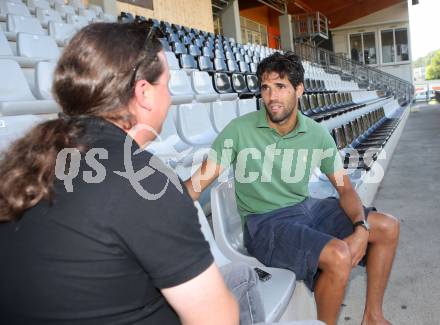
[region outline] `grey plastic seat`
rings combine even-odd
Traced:
[[[98,18],[98,17],[95,11],[93,10],[82,8],[80,8],[78,12],[79,12],[79,16],[81,16],[86,17],[89,22],[93,21],[94,19]]]
[[[46,99],[48,100],[53,99],[52,92],[53,74],[56,66],[56,62],[49,62],[43,61],[37,63],[35,71],[35,89],[36,95],[38,99]]]
[[[103,20],[105,22],[117,22],[117,16],[107,13],[104,13],[100,14],[99,18]]]
[[[7,150],[11,143],[25,135],[31,128],[47,119],[41,116],[33,115],[21,115],[19,116],[0,116],[0,154],[5,150]]]
[[[67,14],[66,17],[66,22],[70,24],[73,24],[77,30],[81,29],[89,24],[88,18],[83,16],[79,16],[75,14]]]
[[[42,114],[55,113],[59,111],[58,105],[52,100],[36,100],[29,87],[23,72],[16,61],[9,59],[0,59],[0,71],[3,71],[0,75],[0,116],[20,115],[29,114]]]
[[[85,8],[83,3],[82,0],[69,0],[69,5],[78,10],[80,9],[84,9]]]
[[[253,112],[257,110],[257,105],[255,96],[251,98],[244,99],[240,99],[238,100],[237,111],[237,115],[240,116],[244,115],[248,113]]]
[[[172,70],[179,70],[180,68],[178,61],[175,54],[174,53],[169,51],[164,51],[165,55],[168,65],[171,71]]]
[[[197,102],[201,102],[203,103],[216,101],[219,97],[219,95],[214,89],[212,85],[212,80],[208,73],[204,71],[191,71],[191,84],[193,89],[195,93],[195,98]]]
[[[258,281],[258,290],[263,301],[265,320],[265,322],[270,323],[280,320],[284,314],[288,313],[289,302],[291,301],[295,287],[295,274],[288,270],[283,269],[266,267],[260,265],[259,267],[272,275],[270,279],[264,282]],[[211,252],[217,265],[221,267],[230,263],[230,259],[224,255],[213,235],[211,229],[204,213],[199,203],[195,201],[195,207],[197,208],[199,221],[201,225],[201,230],[210,247]],[[306,321],[305,322],[289,323],[299,325],[304,324],[317,325],[323,323],[315,321],[310,322]]]
[[[31,14],[29,10],[24,3],[12,1],[7,1],[2,0],[1,2],[0,0],[0,21],[6,21],[7,19],[7,15],[11,14],[13,15],[29,17],[31,16]]]
[[[237,106],[236,101],[217,101],[212,103],[211,110],[211,119],[214,129],[218,133],[220,133],[228,123],[237,117]]]
[[[55,39],[56,43],[60,46],[65,46],[76,33],[77,31],[74,25],[65,23],[63,22],[55,22],[51,21],[48,25],[49,36],[50,36]]]
[[[56,11],[52,9],[48,9],[36,8],[36,16],[39,21],[43,27],[47,28],[50,21],[62,23],[63,22],[60,14]]]
[[[8,14],[7,19],[7,32],[5,33],[9,41],[17,41],[17,35],[19,32],[30,33],[36,35],[44,35],[46,34],[42,27],[40,23],[37,19],[33,17],[21,16],[16,15]]]
[[[37,8],[44,9],[51,9],[49,1],[45,0],[28,0],[27,3],[28,3],[28,7],[32,13],[35,13]]]
[[[211,190],[211,200],[212,218],[215,237],[220,250],[226,257],[232,261],[240,262],[244,262],[252,266],[261,267],[264,265],[249,254],[243,244],[243,237],[241,221],[237,208],[235,194],[234,179],[230,177],[227,181],[220,183]],[[298,282],[296,286],[294,296],[292,302],[295,313],[300,315],[300,318],[316,319],[316,305],[312,294],[305,286],[303,282]]]
[[[93,10],[97,16],[99,16],[104,13],[102,7],[97,5],[89,4],[89,10]]]
[[[189,104],[179,105],[177,109],[176,121],[176,125],[179,136],[187,143],[194,146],[205,146],[210,145],[217,135],[212,125],[210,118],[210,105],[205,103],[193,103]]]
[[[75,15],[75,8],[71,7],[73,6],[66,5],[64,4],[64,0],[62,3],[55,3],[55,10],[60,13],[61,17],[65,19],[66,19],[67,15],[72,14],[70,15]]]
[[[20,56],[37,60],[57,60],[60,54],[60,51],[54,39],[49,36],[45,35],[36,35],[25,33],[18,33],[17,40],[17,54]]]
[[[186,103],[190,103],[194,98],[194,93],[192,89],[190,80],[188,76],[184,70],[170,70],[170,80],[168,85],[173,105],[178,105]]]
[[[10,46],[8,41],[5,35],[1,30],[0,32],[0,58],[6,56],[12,56],[14,55],[11,47]]]

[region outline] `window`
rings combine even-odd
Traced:
[[[399,28],[397,29],[390,29],[381,31],[382,55],[382,63],[392,63],[404,61],[409,61],[408,37],[406,28]]]
[[[242,43],[254,43],[267,46],[268,42],[267,27],[257,22],[251,20],[244,17],[240,17],[241,30],[242,36]]]
[[[357,62],[364,64],[377,64],[376,46],[375,33],[373,32],[367,32],[365,33],[350,34],[350,55],[351,59]]]

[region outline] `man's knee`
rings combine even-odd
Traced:
[[[321,253],[319,261],[319,267],[322,271],[332,273],[343,281],[347,281],[349,277],[350,272],[352,268],[351,263],[351,255],[349,247],[347,243],[341,240],[333,239],[326,245]]]
[[[377,240],[389,242],[397,242],[399,237],[400,231],[400,224],[399,220],[390,214],[374,212],[372,215],[372,220],[374,220],[372,226],[372,230],[376,233],[374,237]]]

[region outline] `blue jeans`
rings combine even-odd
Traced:
[[[253,324],[264,321],[264,311],[262,301],[259,293],[257,289],[257,284],[258,278],[253,268],[243,263],[231,263],[220,268],[222,274],[226,284],[229,289],[233,294],[239,304],[240,316],[240,324],[243,325]]]

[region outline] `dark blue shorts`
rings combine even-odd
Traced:
[[[247,216],[244,232],[244,243],[249,253],[267,266],[290,269],[295,273],[298,280],[303,280],[309,289],[313,291],[315,283],[319,275],[318,268],[319,256],[325,245],[333,238],[344,239],[353,233],[352,223],[339,204],[339,200],[335,198],[318,199],[308,198],[302,202],[293,206],[282,208],[263,214],[252,214]],[[373,207],[368,208],[364,207],[366,219],[370,211],[377,210]],[[365,265],[365,258],[360,264]]]

